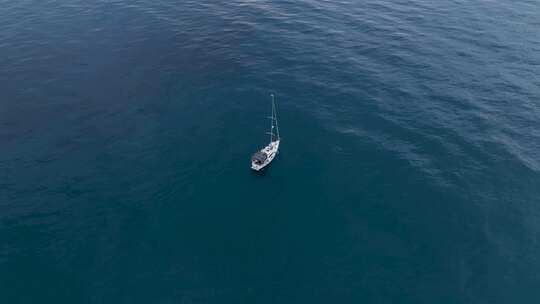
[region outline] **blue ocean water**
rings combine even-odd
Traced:
[[[100,0],[0,0],[0,303],[539,303],[540,291],[540,3],[536,0],[499,1],[417,0],[322,1]],[[249,155],[266,144],[271,92],[277,96],[282,141],[280,154],[264,174],[249,172]]]

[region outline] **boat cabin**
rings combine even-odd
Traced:
[[[254,153],[252,157],[252,162],[258,165],[262,165],[266,161],[268,157],[266,153],[260,151],[255,153]]]

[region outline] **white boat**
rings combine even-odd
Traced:
[[[277,121],[277,116],[275,102],[273,93],[271,94],[272,100],[272,114],[270,118],[271,122],[271,127],[270,132],[267,133],[270,135],[270,141],[268,145],[259,151],[253,154],[251,160],[251,168],[256,171],[260,171],[272,162],[275,157],[278,153],[280,141],[279,131]]]

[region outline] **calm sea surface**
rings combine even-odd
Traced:
[[[457,0],[275,1],[145,0],[0,0],[0,303],[496,303],[540,303],[540,4],[538,0],[465,1]],[[276,93],[282,142],[280,154],[264,174],[255,174],[249,170],[249,155],[266,144],[271,93]]]

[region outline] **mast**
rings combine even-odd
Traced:
[[[274,97],[272,94],[272,101],[274,117],[276,132],[277,136],[277,140],[280,140],[278,124],[277,119],[277,111],[276,106],[274,101]]]
[[[276,136],[278,141],[280,139],[279,135],[279,131],[277,123],[277,111],[276,109],[274,97],[275,97],[274,94],[270,94],[272,98],[272,102],[271,117],[267,117],[271,119],[271,127],[270,132],[268,132],[270,135],[270,143],[273,142],[274,138],[274,136]],[[276,130],[276,135],[274,135],[274,127]]]
[[[271,121],[270,138],[270,144],[273,140],[273,136],[274,122],[274,94],[271,94],[272,101],[272,105],[271,118],[270,117]]]

